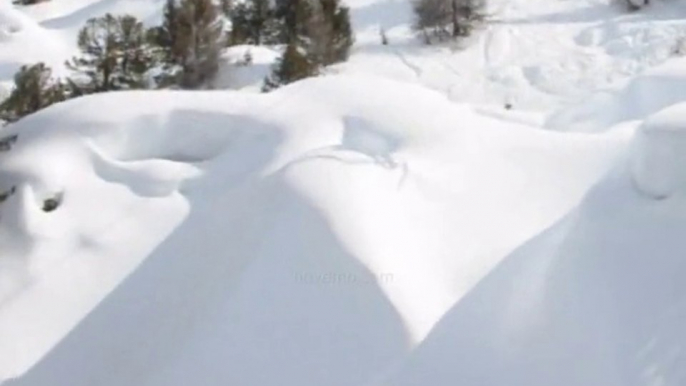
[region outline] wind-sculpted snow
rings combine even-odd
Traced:
[[[632,178],[624,164],[593,189],[576,209],[556,224],[526,243],[509,256],[446,314],[398,373],[394,374],[384,385],[486,385],[575,386],[590,385],[623,386],[655,385],[680,386],[686,382],[686,359],[682,354],[686,341],[686,285],[683,280],[686,270],[683,254],[686,226],[683,197],[658,202],[634,190]]]
[[[185,386],[189,385],[288,386],[505,386],[682,386],[686,384],[684,270],[684,188],[684,60],[676,58],[685,28],[683,3],[664,1],[631,15],[604,0],[490,0],[491,24],[460,45],[423,46],[412,31],[411,5],[405,0],[348,0],[357,40],[349,61],[326,70],[320,77],[301,81],[268,94],[256,94],[280,47],[233,46],[224,52],[214,91],[159,91],[105,93],[59,103],[0,130],[0,382],[4,386]],[[0,88],[21,65],[45,60],[64,76],[63,61],[75,53],[75,33],[87,19],[105,12],[132,13],[149,25],[159,23],[162,0],[54,0],[26,8],[0,3]],[[381,30],[390,44],[381,45]]]
[[[19,139],[11,151],[4,154],[1,171],[19,190],[0,206],[1,231],[27,241],[1,257],[22,272],[0,311],[0,352],[3,377],[25,375],[9,385],[50,385],[57,379],[69,385],[167,385],[187,383],[269,385],[285,380],[305,385],[351,385],[373,381],[397,364],[427,335],[436,321],[510,251],[566,214],[626,146],[625,135],[589,136],[548,133],[482,116],[468,107],[454,105],[438,93],[377,78],[337,76],[307,81],[264,96],[225,92],[156,92],[118,93],[78,99],[52,107],[11,127]],[[42,198],[58,191],[64,199],[54,212],[41,211]]]

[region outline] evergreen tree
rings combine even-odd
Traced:
[[[282,23],[281,40],[288,43],[298,35],[298,28],[299,22],[302,22],[302,15],[298,16],[298,9],[300,9],[307,0],[275,0],[275,15]]]
[[[325,56],[323,60],[323,65],[328,65],[340,62],[346,61],[349,55],[349,51],[354,42],[353,32],[350,21],[349,9],[341,5],[339,0],[320,0],[322,9],[323,16],[325,20],[325,29],[326,35],[322,37],[325,41]]]
[[[81,74],[85,80],[79,79],[71,81],[78,87],[80,93],[101,92],[115,90],[141,88],[145,87],[145,74],[154,64],[151,49],[146,43],[146,34],[142,24],[131,16],[124,16],[116,17],[108,14],[103,17],[88,20],[85,27],[79,32],[78,44],[83,56],[74,58],[66,63],[68,67]]]
[[[322,67],[343,61],[347,59],[354,39],[352,33],[348,8],[341,5],[340,0],[293,0],[292,4],[281,3],[283,17],[291,17],[292,21],[285,21],[284,25],[290,38],[288,45],[282,57],[276,65],[271,76],[266,80],[264,90],[268,91],[276,87],[320,73]]]
[[[39,63],[31,66],[23,66],[14,77],[15,86],[10,95],[5,101],[0,104],[0,119],[9,122],[13,122],[25,116],[33,113],[48,106],[66,99],[68,95],[66,86],[62,83],[53,79],[51,69],[43,63]]]
[[[288,44],[284,53],[275,66],[271,75],[266,79],[262,91],[267,92],[287,84],[318,74],[318,66],[310,60],[307,55],[295,41]]]
[[[177,0],[166,0],[163,10],[163,20],[160,26],[151,28],[147,33],[149,42],[153,45],[154,49],[155,57],[161,65],[161,70],[156,77],[156,82],[158,87],[164,87],[176,83],[181,70],[181,64],[183,60],[183,53],[181,48],[179,30],[179,6]]]
[[[276,11],[272,4],[271,0],[248,0],[235,6],[231,13],[231,20],[232,28],[229,41],[230,45],[245,44],[275,44],[280,42],[281,36],[281,31],[280,22],[276,15]]]
[[[176,23],[177,36],[171,48],[175,58],[174,62],[180,66],[177,82],[183,88],[197,88],[205,84],[213,78],[218,70],[219,54],[223,43],[222,38],[223,26],[219,7],[211,0],[182,0],[177,17],[172,21]]]
[[[163,12],[163,22],[161,26],[152,29],[154,41],[162,50],[164,63],[176,63],[179,59],[179,54],[175,50],[178,45],[178,18],[179,12],[177,2],[176,0],[166,0]]]
[[[415,0],[414,9],[417,19],[415,25],[415,29],[423,34],[427,43],[431,43],[434,38],[441,41],[451,38],[456,38],[468,36],[477,24],[483,21],[485,17],[484,12],[485,4],[485,0]]]

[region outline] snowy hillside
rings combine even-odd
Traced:
[[[236,385],[361,386],[437,385],[540,386],[685,386],[686,296],[684,249],[686,180],[686,63],[677,50],[686,34],[686,4],[665,1],[633,14],[603,0],[491,0],[489,25],[462,45],[425,46],[411,33],[412,9],[407,0],[348,0],[357,37],[350,61],[332,67],[327,75],[301,81],[267,94],[255,92],[277,55],[269,49],[239,46],[225,52],[218,87],[235,90],[113,92],[61,102],[0,130],[0,228],[0,383],[4,386]],[[132,13],[151,25],[158,22],[162,0],[54,0],[29,7],[0,6],[0,87],[10,87],[12,74],[22,65],[42,60],[65,72],[61,64],[75,52],[74,37],[86,19],[106,13]],[[233,64],[248,49],[254,57],[251,67]],[[381,45],[380,30],[384,30],[391,44]]]

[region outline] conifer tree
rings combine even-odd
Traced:
[[[348,59],[350,49],[354,42],[353,32],[350,21],[349,9],[341,5],[340,0],[320,0],[327,33],[323,38],[325,40],[326,54],[322,64],[328,65],[344,61]]]
[[[78,44],[83,56],[74,58],[66,63],[68,67],[82,75],[82,79],[71,79],[81,93],[89,93],[116,90],[141,88],[145,87],[145,74],[153,65],[152,53],[146,42],[146,33],[142,24],[132,16],[122,16],[118,17],[108,14],[100,18],[93,18],[87,21],[86,26],[79,32]]]
[[[320,73],[323,67],[346,60],[354,40],[350,20],[348,8],[341,5],[340,0],[294,0],[289,3],[281,3],[281,17],[292,19],[284,21],[285,34],[290,37],[287,47],[282,57],[276,65],[271,76],[266,80],[264,89],[267,91],[284,84],[290,83]]]
[[[183,88],[199,88],[214,78],[218,69],[219,54],[223,44],[222,38],[223,26],[219,7],[211,0],[181,0],[178,16],[174,20],[178,34],[171,48],[180,69],[178,76],[178,84]]]
[[[231,13],[231,20],[232,28],[229,41],[230,45],[245,44],[275,44],[280,42],[281,36],[280,22],[276,15],[276,10],[272,5],[271,0],[248,0],[235,6]]]
[[[317,65],[310,60],[305,52],[299,47],[295,41],[288,44],[284,53],[275,66],[271,75],[266,79],[263,87],[263,91],[267,92],[275,89],[283,85],[307,78],[317,74],[318,70]]]
[[[8,98],[0,104],[0,119],[9,122],[13,122],[25,116],[58,102],[65,100],[68,95],[66,86],[61,82],[52,78],[52,70],[43,63],[39,63],[31,66],[23,66],[14,77],[14,88]]]
[[[426,42],[431,43],[435,38],[439,41],[467,36],[471,33],[475,26],[484,20],[485,16],[484,12],[485,4],[485,0],[415,0],[414,9],[417,18],[415,25],[415,29],[424,35]]]

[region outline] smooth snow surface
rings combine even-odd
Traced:
[[[278,56],[278,49],[244,46],[226,49],[214,91],[117,92],[75,99],[51,107],[0,130],[0,141],[18,135],[10,150],[0,148],[0,193],[10,192],[0,207],[0,383],[4,386],[176,386],[197,385],[284,386],[484,386],[683,386],[686,382],[686,297],[684,248],[686,171],[686,62],[677,56],[686,30],[686,7],[679,2],[657,2],[641,12],[629,14],[607,0],[491,0],[492,23],[461,46],[423,46],[411,33],[412,11],[408,0],[348,0],[357,38],[350,60],[318,78],[305,80],[268,94],[259,94],[260,83]],[[12,74],[22,65],[45,60],[60,75],[68,75],[61,63],[75,53],[74,36],[86,19],[106,13],[133,13],[150,25],[159,22],[162,0],[54,0],[27,8],[0,3],[0,88],[8,92]],[[379,44],[383,28],[391,45]]]
[[[686,104],[682,103],[673,106],[650,117],[645,121],[636,134],[635,147],[633,154],[633,173],[636,184],[640,191],[656,198],[666,198],[676,193],[686,193]]]

